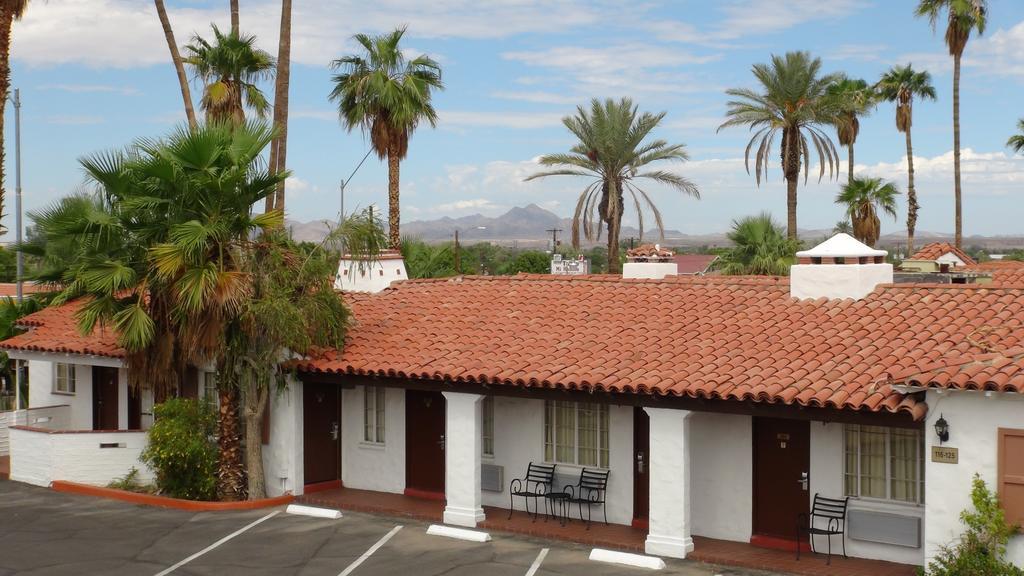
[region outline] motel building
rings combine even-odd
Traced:
[[[344,349],[300,360],[289,388],[273,398],[263,450],[270,494],[363,490],[443,502],[443,522],[472,528],[528,501],[510,497],[510,484],[534,464],[555,465],[552,491],[576,484],[583,469],[608,473],[604,507],[591,507],[595,532],[607,523],[637,530],[648,554],[683,559],[710,540],[792,549],[799,514],[809,512],[815,495],[848,500],[845,537],[833,539],[832,552],[851,556],[919,566],[958,536],[975,473],[999,492],[1010,522],[1024,522],[1024,294],[1024,285],[1007,283],[930,284],[897,282],[885,255],[842,233],[801,254],[789,277],[678,276],[676,261],[651,252],[626,264],[622,277],[534,275],[407,280],[401,258],[390,254],[366,267],[343,259],[336,281],[355,317]],[[0,451],[10,452],[10,479],[45,486],[56,479],[103,485],[137,465],[154,403],[151,390],[128,388],[123,353],[110,332],[76,333],[73,303],[25,317],[27,332],[1,343],[29,380],[28,409],[6,414],[0,425]],[[214,373],[191,370],[178,391],[183,396],[216,399]],[[1009,559],[1024,566],[1024,536],[1010,541]],[[825,550],[825,537],[814,537],[818,551]]]

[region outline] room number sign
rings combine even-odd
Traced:
[[[941,463],[958,464],[958,448],[942,446],[932,446],[931,455],[931,460],[934,462]]]

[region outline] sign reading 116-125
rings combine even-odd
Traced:
[[[941,463],[958,464],[958,448],[945,446],[932,446],[931,453],[931,460],[934,462]]]

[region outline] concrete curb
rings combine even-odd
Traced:
[[[591,551],[589,559],[594,561],[617,564],[653,570],[661,570],[665,568],[666,564],[662,559],[657,557],[596,548]]]
[[[426,534],[430,535],[441,536],[457,539],[478,542],[486,542],[491,541],[491,537],[489,533],[472,530],[456,528],[437,524],[433,524],[428,527]]]
[[[292,515],[299,515],[336,520],[342,518],[342,514],[339,510],[315,507],[297,504],[289,504],[285,512]]]
[[[279,497],[248,501],[232,502],[210,502],[185,500],[132,492],[65,481],[58,480],[51,483],[51,489],[58,492],[105,498],[149,506],[175,509],[187,511],[214,511],[251,510],[275,507],[290,504],[294,498],[290,493]]]

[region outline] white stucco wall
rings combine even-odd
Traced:
[[[363,426],[364,386],[342,390],[342,481],[345,487],[396,493],[403,493],[405,485],[405,389],[386,388],[385,429],[385,443],[381,445],[362,442]]]
[[[29,360],[29,408],[66,404],[70,406],[70,419],[67,426],[72,429],[87,430],[92,429],[93,423],[92,390],[92,366],[83,364],[76,364],[76,391],[73,395],[54,392],[54,363],[50,361]]]
[[[808,493],[812,502],[815,492],[827,497],[842,498],[845,493],[843,476],[844,470],[844,425],[836,423],[811,422],[810,427],[811,450],[810,455],[810,483]],[[848,556],[885,560],[902,563],[919,565],[923,563],[924,549],[869,542],[847,538],[846,543]],[[849,510],[862,509],[902,515],[924,517],[925,511],[923,506],[855,499],[851,498]],[[837,537],[833,537],[833,552],[840,545]],[[814,543],[825,546],[824,536]],[[926,479],[926,487],[931,482]]]
[[[819,298],[840,299],[848,298],[861,299],[874,290],[876,286],[893,282],[893,268],[891,264],[798,264],[790,267],[790,286],[791,296],[800,299],[815,299]]]
[[[678,274],[678,265],[674,260],[669,262],[627,262],[623,264],[622,277],[629,279],[659,279]]]
[[[691,450],[692,532],[696,535],[719,539],[748,542],[752,531],[752,418],[748,416],[695,412],[690,419]]]
[[[137,459],[147,444],[145,432],[61,433],[51,433],[14,429],[11,432],[11,479],[41,486],[48,486],[54,480],[64,480],[102,486],[129,473],[132,467],[138,469],[140,482],[153,482],[153,472]],[[117,447],[101,448],[101,444],[117,444]]]
[[[952,543],[962,532],[959,513],[970,506],[971,481],[975,473],[979,473],[993,491],[997,489],[997,463],[998,428],[1024,429],[1024,400],[1018,395],[976,392],[959,392],[939,394],[932,391],[927,393],[929,412],[925,430],[926,446],[926,497],[927,519],[925,535],[927,557],[933,557],[940,546]],[[934,431],[934,422],[942,415],[950,425],[950,440],[943,445],[959,448],[959,462],[955,464],[934,463],[930,458],[931,447],[939,443]],[[1017,565],[1024,567],[1024,536],[1015,536],[1008,545],[1008,558]]]
[[[303,395],[302,382],[290,377],[288,388],[272,396],[270,406],[270,426],[269,443],[263,446],[263,456],[267,495],[271,497],[278,496],[290,491],[294,494],[301,494],[304,483],[304,463],[302,415],[303,411]]]

